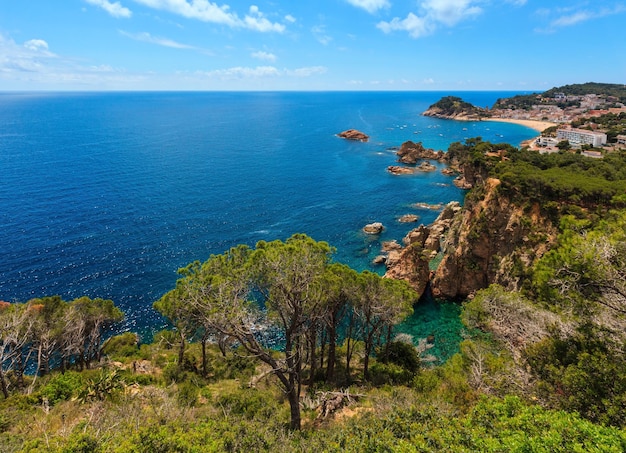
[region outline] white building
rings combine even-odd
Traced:
[[[618,144],[622,144],[626,145],[626,135],[618,135],[617,138],[617,142]]]
[[[582,145],[590,145],[594,147],[600,147],[607,143],[607,136],[605,133],[572,128],[570,129],[557,129],[557,139],[562,140],[568,140],[571,145],[575,147],[578,147]]]

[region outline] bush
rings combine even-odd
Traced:
[[[224,410],[234,415],[240,415],[250,419],[257,417],[267,419],[275,415],[276,409],[276,401],[266,392],[262,392],[249,388],[244,388],[232,392],[219,395],[217,399],[217,404],[223,407]]]
[[[102,351],[106,356],[125,358],[137,355],[139,351],[139,338],[137,334],[132,332],[127,332],[110,338],[102,345]]]
[[[47,399],[49,404],[53,405],[61,401],[67,401],[77,394],[83,387],[85,382],[82,374],[74,371],[68,371],[64,373],[52,375],[46,384],[38,392],[40,400]]]
[[[378,351],[378,360],[383,363],[390,363],[398,365],[408,372],[413,374],[419,371],[420,365],[420,360],[416,348],[411,344],[405,342],[393,341],[388,344],[381,347],[381,350]]]
[[[375,362],[370,368],[370,377],[371,381],[374,385],[395,384],[406,384],[412,381],[415,373],[413,373],[398,365],[391,363],[383,364],[385,363]]]
[[[88,434],[84,433],[77,433],[79,434],[74,434],[68,439],[67,444],[59,451],[62,453],[97,453],[101,451],[101,449],[99,441]]]
[[[188,382],[184,382],[178,385],[177,402],[180,407],[195,407],[198,401],[199,390],[197,386],[192,383]]]

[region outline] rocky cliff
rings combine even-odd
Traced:
[[[386,277],[407,280],[421,295],[430,281],[434,297],[450,299],[462,299],[495,282],[510,290],[519,289],[526,270],[536,262],[550,247],[556,239],[557,229],[548,218],[542,215],[539,204],[530,204],[522,207],[515,204],[499,190],[500,181],[492,178],[483,179],[481,175],[468,175],[464,179],[478,185],[467,197],[463,207],[454,202],[447,205],[434,223],[428,226],[421,225],[406,235],[403,248],[389,251],[385,261],[387,266]],[[441,261],[434,272],[429,271],[429,263],[439,252],[442,257]]]
[[[441,242],[456,216],[462,209],[458,202],[450,202],[443,210],[433,224],[428,226],[422,225],[410,231],[403,240],[404,247],[391,247],[384,251],[388,252],[385,261],[387,268],[385,277],[406,280],[419,294],[423,294],[430,279],[431,273],[429,266],[430,261],[436,256],[440,249]]]
[[[454,218],[442,246],[443,258],[437,269],[431,282],[433,294],[437,297],[452,299],[465,298],[479,289],[484,288],[493,283],[497,283],[510,290],[518,290],[526,270],[540,258],[556,240],[557,228],[550,220],[541,214],[540,206],[536,203],[520,207],[499,191],[500,181],[496,179],[487,179],[467,197],[464,207]]]

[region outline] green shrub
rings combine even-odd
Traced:
[[[252,388],[243,388],[232,392],[219,395],[217,399],[218,405],[222,407],[225,411],[234,415],[240,415],[250,419],[257,417],[265,419],[274,415],[276,408],[276,400],[266,392],[261,392]]]
[[[125,332],[125,333],[109,338],[104,344],[102,348],[103,353],[111,357],[116,357],[125,358],[137,355],[139,351],[139,338],[137,334],[132,332]]]
[[[390,363],[395,364],[401,367],[409,373],[415,373],[419,371],[420,365],[420,360],[416,349],[412,344],[396,341],[389,342],[389,344],[382,346],[378,352],[378,360],[383,363]]]
[[[199,388],[191,382],[184,382],[178,385],[177,402],[180,407],[193,407],[197,405],[199,393]]]
[[[46,398],[49,404],[53,405],[61,401],[65,401],[70,399],[78,393],[83,387],[85,383],[82,374],[74,371],[66,371],[68,372],[57,374],[53,374],[47,382],[38,392],[40,399]]]
[[[370,380],[374,385],[395,384],[406,384],[412,381],[415,374],[398,365],[393,363],[384,363],[376,362],[370,366]]]
[[[111,371],[103,369],[98,375],[88,380],[78,394],[78,400],[82,402],[95,401],[101,401],[114,398],[124,387],[124,382],[116,370]]]
[[[68,440],[66,445],[59,451],[62,453],[97,453],[101,451],[100,443],[98,440],[86,433],[76,433],[71,435]]]

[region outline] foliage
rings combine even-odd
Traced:
[[[508,153],[509,160],[499,163],[491,169],[491,175],[501,180],[503,189],[516,200],[535,200],[544,203],[554,200],[589,207],[594,207],[599,205],[610,206],[616,197],[626,192],[626,154],[617,152],[609,154],[603,159],[590,159],[578,154],[564,153],[540,154],[526,149]]]
[[[626,426],[626,413],[624,409],[626,402],[626,352],[621,345],[616,344],[606,333],[593,325],[585,325],[580,327],[576,334],[565,338],[551,337],[528,347],[525,352],[526,358],[532,370],[539,380],[537,387],[540,397],[554,407],[576,412],[593,422],[618,426]]]
[[[213,255],[204,263],[195,262],[180,271],[182,275],[175,288],[155,303],[155,307],[171,320],[180,336],[178,368],[182,370],[186,338],[199,329],[213,333],[220,345],[237,342],[244,351],[269,367],[285,392],[291,408],[291,426],[297,430],[300,426],[300,392],[306,366],[305,359],[308,352],[310,381],[314,379],[320,330],[326,326],[336,342],[337,327],[342,320],[341,315],[349,316],[349,331],[360,334],[365,345],[364,378],[368,378],[369,356],[384,334],[390,335],[393,325],[409,314],[416,295],[406,282],[387,279],[366,271],[359,274],[330,264],[331,247],[326,242],[317,242],[305,235],[293,235],[288,241],[259,242],[254,249],[238,246],[221,255]],[[279,353],[264,344],[263,331],[274,328],[284,340]],[[207,356],[204,351],[202,368],[206,370]],[[350,309],[344,309],[338,304],[350,305]]]
[[[564,231],[560,236],[556,247],[544,255],[535,268],[533,275],[534,290],[538,298],[547,304],[560,307],[582,315],[597,312],[601,306],[617,313],[626,314],[626,212],[618,211],[608,216],[593,228],[589,228],[589,223],[578,221],[570,217],[564,217],[562,225]]]
[[[411,373],[415,373],[419,371],[420,367],[420,360],[416,348],[411,344],[399,341],[392,341],[379,348],[377,355],[378,360],[382,363],[392,363],[397,365]]]
[[[431,109],[435,108],[440,110],[442,114],[447,116],[468,115],[485,115],[485,111],[482,109],[462,100],[461,98],[453,96],[445,96],[428,108]]]
[[[116,369],[111,371],[103,369],[96,376],[88,380],[77,396],[78,401],[82,402],[95,401],[101,401],[113,398],[124,388],[124,383]]]
[[[102,344],[102,353],[113,359],[120,358],[127,358],[137,356],[139,352],[139,338],[137,334],[133,332],[124,332],[124,333],[110,337]]]
[[[82,389],[85,384],[85,379],[82,373],[74,371],[68,371],[64,373],[56,373],[50,376],[50,378],[39,390],[38,394],[41,399],[46,399],[51,406],[61,401],[66,401],[77,395],[78,392]]]

